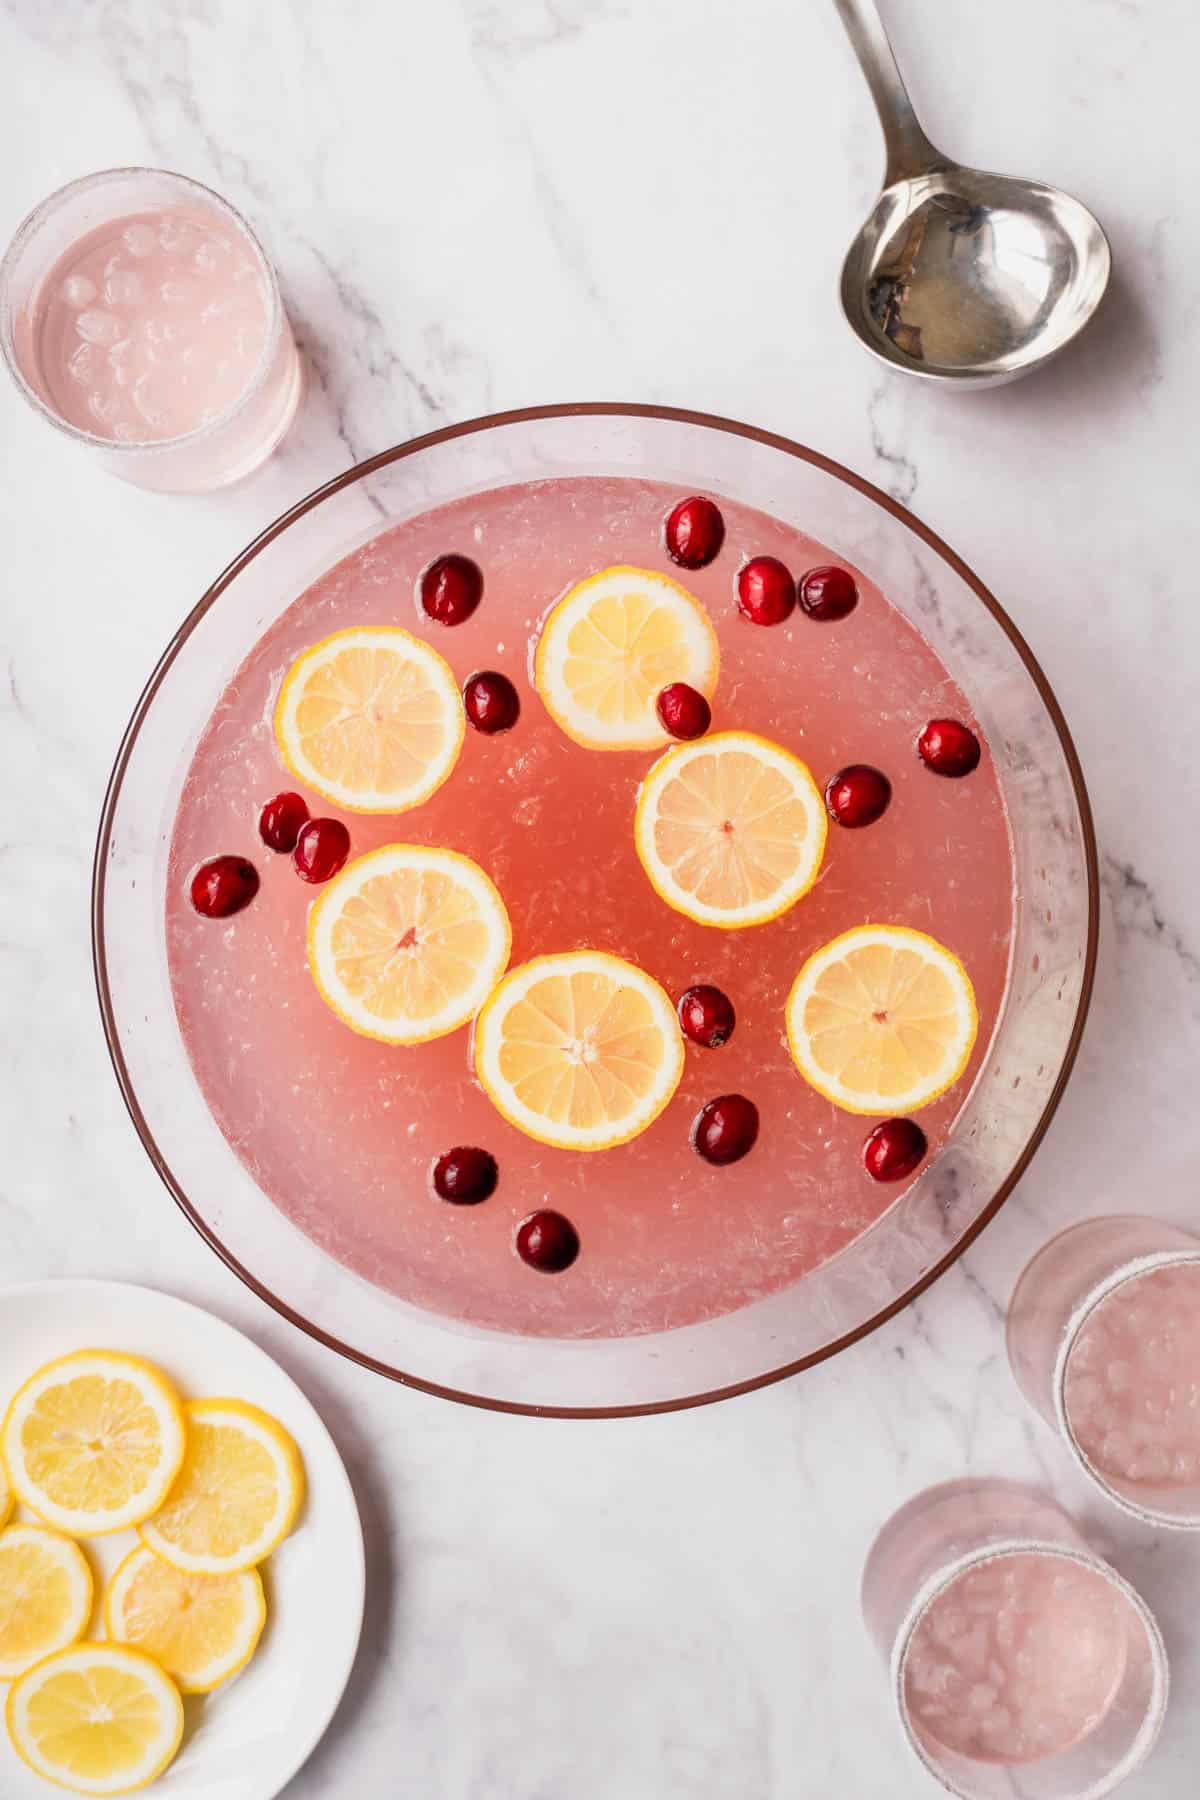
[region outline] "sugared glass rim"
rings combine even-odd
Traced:
[[[919,1588],[898,1630],[890,1668],[893,1698],[906,1741],[918,1760],[940,1787],[960,1800],[977,1800],[977,1794],[958,1784],[936,1760],[917,1734],[905,1697],[907,1663],[917,1629],[932,1604],[962,1575],[991,1561],[1018,1554],[1055,1556],[1087,1569],[1105,1579],[1130,1604],[1145,1631],[1153,1666],[1153,1686],[1145,1719],[1123,1759],[1105,1776],[1086,1790],[1088,1800],[1101,1800],[1127,1779],[1147,1759],[1157,1740],[1165,1717],[1170,1688],[1169,1661],[1158,1621],[1141,1595],[1113,1566],[1089,1550],[1059,1541],[1015,1537],[983,1545],[966,1552],[936,1570]]]
[[[224,429],[252,402],[267,380],[278,349],[284,315],[277,278],[259,240],[246,220],[227,200],[206,185],[176,171],[138,164],[99,171],[76,179],[51,193],[23,219],[0,262],[0,354],[20,393],[49,425],[73,440],[115,455],[149,455],[203,442]],[[247,386],[223,413],[186,433],[169,438],[129,441],[104,437],[71,424],[43,400],[24,375],[14,348],[15,309],[11,296],[13,270],[29,241],[62,203],[80,193],[137,177],[147,177],[176,184],[228,219],[249,244],[256,259],[268,299],[267,330],[260,359]]]
[[[819,1363],[863,1339],[902,1310],[954,1264],[995,1215],[1024,1174],[1057,1109],[1077,1056],[1094,986],[1099,930],[1099,877],[1096,835],[1084,777],[1067,724],[1049,681],[1019,630],[993,595],[963,561],[937,534],[885,492],[827,456],[774,433],[717,415],[652,404],[609,402],[558,403],[495,413],[437,429],[364,460],[315,490],[269,524],[213,581],[171,639],[144,687],[119,747],[102,808],[94,857],[91,905],[93,964],[105,1040],[121,1094],[149,1159],[186,1218],[232,1272],[276,1312],[317,1341],[362,1366],[426,1393],[493,1411],[549,1417],[607,1419],[669,1412],[706,1404],[764,1387]],[[950,1251],[893,1300],[854,1329],[802,1357],[728,1385],[668,1400],[600,1406],[545,1406],[466,1392],[394,1367],[323,1329],[275,1293],[232,1253],[184,1191],[156,1141],[132,1083],[118,1034],[105,950],[105,887],[114,822],[124,780],[144,721],[171,666],[201,621],[239,574],[282,533],[325,500],[382,469],[438,444],[511,425],[585,416],[644,418],[695,426],[754,441],[806,463],[855,490],[909,530],[946,563],[972,591],[1012,644],[1053,724],[1069,775],[1080,823],[1087,885],[1087,932],[1079,996],[1061,1067],[1041,1114],[1008,1175]]]

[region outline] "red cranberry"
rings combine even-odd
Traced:
[[[568,1268],[578,1256],[580,1243],[576,1230],[564,1216],[551,1210],[542,1210],[523,1220],[516,1233],[516,1247],[519,1255],[529,1266],[542,1272],[559,1273]]]
[[[307,882],[316,884],[327,881],[343,867],[350,852],[350,834],[344,823],[337,819],[319,818],[311,821],[302,828],[295,847],[293,860],[297,873]]]
[[[430,619],[448,626],[456,626],[466,621],[476,610],[483,593],[483,576],[477,565],[468,558],[459,554],[448,554],[438,558],[427,567],[421,577],[419,590],[421,608]]]
[[[782,622],[792,613],[796,600],[796,589],[791,574],[782,562],[771,556],[759,556],[745,563],[739,571],[737,579],[737,596],[739,608],[746,617],[757,625],[774,625]]]
[[[849,765],[831,778],[825,790],[827,809],[831,817],[843,827],[855,829],[870,825],[879,819],[887,808],[891,798],[891,784],[881,771],[867,765]]]
[[[253,900],[259,888],[259,877],[255,868],[248,860],[232,855],[223,855],[204,864],[193,874],[190,891],[192,903],[196,911],[206,917],[225,918],[239,912]]]
[[[688,569],[699,569],[712,562],[721,549],[725,533],[724,521],[720,510],[712,500],[702,496],[692,496],[678,503],[668,517],[665,529],[666,548],[674,563]]]
[[[863,1151],[864,1162],[868,1172],[878,1182],[890,1182],[904,1179],[916,1169],[926,1154],[928,1145],[925,1133],[912,1119],[892,1118],[875,1127],[865,1141]]]
[[[464,710],[468,721],[475,729],[487,736],[510,730],[516,723],[521,709],[518,692],[510,679],[501,673],[493,671],[476,672],[469,678],[463,689]]]
[[[708,699],[685,682],[675,682],[662,689],[657,698],[656,713],[663,728],[675,739],[691,740],[701,737],[711,725],[711,711]]]
[[[917,748],[922,760],[933,772],[947,777],[958,778],[968,775],[977,767],[981,756],[981,748],[978,738],[968,727],[957,721],[946,719],[935,719],[928,723],[918,738]]]
[[[295,792],[283,792],[263,806],[259,821],[260,838],[267,847],[278,853],[290,853],[294,848],[301,829],[309,818],[309,810],[303,798]]]
[[[692,1137],[693,1146],[701,1157],[712,1164],[727,1165],[739,1160],[749,1153],[757,1139],[759,1128],[759,1114],[755,1104],[743,1096],[734,1094],[718,1097],[708,1102],[702,1109],[694,1123]]]
[[[493,1156],[483,1148],[456,1147],[442,1155],[434,1165],[433,1183],[436,1194],[443,1200],[458,1204],[473,1205],[488,1199],[496,1189],[498,1178],[498,1166]]]
[[[857,586],[850,572],[838,566],[823,566],[808,571],[802,578],[799,585],[799,602],[802,609],[811,617],[823,622],[840,620],[854,610],[859,598]]]
[[[710,985],[697,985],[686,990],[679,1000],[677,1010],[682,1031],[691,1041],[708,1048],[722,1047],[732,1035],[736,1020],[735,1010],[730,1000],[720,989]]]

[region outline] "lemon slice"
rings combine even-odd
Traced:
[[[104,1535],[136,1524],[160,1507],[185,1454],[182,1403],[161,1371],[140,1358],[106,1350],[86,1350],[57,1359],[36,1372],[14,1396],[0,1431],[0,1446],[14,1493],[50,1525],[74,1536]]]
[[[14,1503],[14,1497],[8,1482],[2,1455],[0,1455],[0,1528],[4,1525],[13,1509]]]
[[[587,950],[537,958],[509,972],[483,1008],[475,1032],[475,1068],[481,1083],[502,1115],[528,1136],[557,1147],[585,1151],[608,1149],[643,1132],[672,1099],[684,1067],[683,1041],[672,1003],[659,984],[637,967],[607,953]]]
[[[824,802],[806,765],[783,747],[747,732],[731,730],[670,749],[652,768],[643,782],[635,817],[635,844],[640,861],[657,893],[667,904],[696,922],[729,930],[758,925],[779,916],[807,892],[817,877],[824,854],[828,825]]]
[[[89,1564],[76,1543],[42,1526],[17,1524],[0,1533],[0,1681],[13,1679],[44,1657],[77,1641],[87,1629],[93,1606],[93,1580]]]
[[[184,1694],[207,1693],[240,1671],[248,1663],[256,1648],[267,1617],[263,1584],[257,1568],[226,1575],[192,1575],[177,1569],[143,1545],[132,1550],[113,1574],[104,1596],[104,1618],[109,1639],[141,1650],[161,1665]]]
[[[14,1683],[7,1700],[6,1719],[12,1744],[28,1767],[51,1782],[85,1795],[126,1794],[155,1780],[176,1756],[184,1725],[183,1704],[175,1684],[148,1656],[116,1645],[91,1643],[64,1649],[38,1663]]]
[[[958,958],[931,937],[907,927],[868,924],[849,930],[811,955],[791,988],[786,1010],[789,1045],[798,1070],[817,1091],[847,1111],[866,1114],[910,1113],[932,1102],[962,1076],[975,1042],[978,1020],[972,983]]]
[[[503,900],[488,876],[473,861],[453,851],[410,845],[387,845],[352,862],[325,887],[310,911],[307,958],[321,997],[354,1031],[394,1044],[413,1044],[448,1034],[473,1017],[507,966],[512,933]]]
[[[430,646],[399,627],[358,627],[337,632],[301,654],[283,681],[275,712],[275,733],[282,760],[297,779],[343,808],[366,813],[397,813],[420,805],[447,779],[456,764],[465,732],[465,717],[455,677],[446,661]]]
[[[304,1474],[299,1452],[285,1428],[265,1412],[243,1401],[222,1398],[187,1402],[187,1452],[179,1477],[164,1508],[139,1528],[145,1545],[184,1573],[212,1575],[235,1573],[261,1563],[291,1531],[304,1498]]]
[[[719,654],[717,640],[705,609],[686,589],[666,575],[620,565],[600,572],[578,583],[555,605],[542,627],[535,658],[535,684],[550,714],[569,737],[588,748],[622,750],[660,747],[667,738],[654,710],[657,697],[664,685],[683,680],[710,699],[717,685]]]

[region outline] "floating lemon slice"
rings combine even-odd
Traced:
[[[104,1615],[108,1638],[145,1652],[168,1673],[184,1694],[209,1692],[244,1668],[254,1653],[266,1621],[266,1606],[262,1581],[256,1568],[221,1576],[187,1574],[169,1564],[144,1545],[133,1549],[114,1573],[104,1595]]]
[[[292,1529],[304,1497],[304,1474],[299,1452],[285,1428],[262,1410],[236,1399],[212,1399],[187,1402],[187,1451],[179,1477],[163,1509],[139,1527],[144,1544],[184,1573],[212,1575],[235,1573],[261,1563]]]
[[[696,922],[727,929],[759,925],[779,916],[807,892],[817,877],[824,853],[828,824],[824,802],[806,765],[781,746],[747,732],[730,730],[670,749],[652,768],[642,784],[634,825],[637,854],[655,890],[667,904]]]
[[[184,1714],[179,1692],[166,1673],[144,1654],[111,1644],[87,1644],[65,1649],[38,1663],[14,1683],[7,1700],[6,1718],[12,1745],[28,1767],[51,1782],[83,1794],[107,1796],[128,1793],[155,1780],[174,1758],[182,1737]]]
[[[798,1070],[813,1087],[844,1110],[865,1114],[910,1113],[932,1102],[962,1076],[975,1042],[978,1020],[973,987],[962,964],[949,950],[922,932],[894,925],[862,925],[843,934],[811,955],[791,989],[786,1010],[789,1045]]]
[[[635,1137],[652,1123],[674,1094],[684,1067],[683,1041],[672,1003],[659,984],[637,967],[605,952],[581,951],[537,958],[509,972],[486,1003],[475,1027],[475,1067],[481,1083],[504,1118],[531,1137],[559,1148],[589,1151],[609,1148]]]
[[[667,738],[654,710],[657,696],[666,684],[683,680],[710,699],[717,685],[720,652],[707,612],[689,592],[665,574],[620,565],[600,572],[575,585],[554,607],[542,627],[535,658],[535,684],[548,710],[567,736],[588,748],[622,750],[660,747]]]
[[[184,1459],[184,1421],[181,1403],[164,1374],[140,1358],[105,1350],[85,1350],[53,1361],[32,1375],[11,1402],[0,1433],[0,1446],[14,1493],[47,1523],[73,1536],[100,1535],[133,1526],[159,1508]]]
[[[93,1606],[93,1579],[88,1561],[74,1542],[42,1526],[17,1524],[0,1533],[0,1680],[9,1680],[21,1674],[39,1660],[77,1641],[87,1629]]]
[[[275,713],[275,733],[282,760],[297,779],[340,806],[353,811],[398,813],[421,804],[448,778],[456,763],[465,733],[465,717],[455,677],[446,661],[428,645],[399,627],[360,627],[339,631],[301,654],[283,681]]]
[[[390,1043],[411,1044],[446,1035],[473,1017],[507,966],[512,934],[503,900],[491,880],[473,861],[452,851],[409,845],[388,845],[351,863],[323,889],[309,915],[308,962],[323,1000],[355,1031]]]

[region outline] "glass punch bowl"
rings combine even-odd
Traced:
[[[269,526],[211,585],[169,645],[141,697],[118,754],[100,825],[93,895],[95,963],[104,1026],[119,1085],[146,1150],[174,1199],[213,1249],[263,1299],[317,1339],[385,1375],[464,1402],[552,1414],[608,1416],[701,1403],[765,1383],[828,1357],[892,1315],[952,1263],[1007,1198],[1046,1130],[1074,1061],[1089,997],[1097,932],[1096,852],[1085,789],[1065,723],[1043,673],[1002,607],[944,543],[886,495],[821,455],[778,437],[724,420],[654,407],[583,405],[526,410],[450,427],[388,451],[340,475]],[[260,635],[317,575],[387,524],[493,486],[549,476],[625,473],[732,498],[808,530],[870,576],[930,641],[970,700],[987,736],[1012,823],[1018,901],[1009,996],[992,1044],[946,1148],[870,1230],[792,1287],[703,1323],[641,1336],[569,1340],[505,1335],[421,1310],[362,1280],[301,1234],[260,1191],[215,1124],[190,1069],[171,1000],[164,926],[164,887],[171,826],[190,759],[219,694]]]

